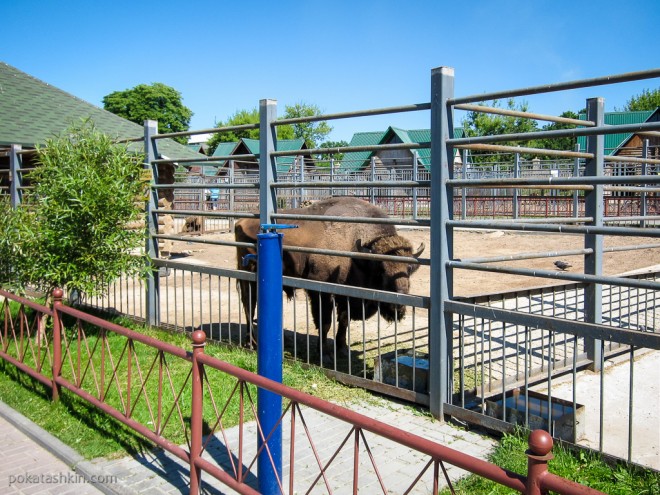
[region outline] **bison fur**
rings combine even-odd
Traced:
[[[308,253],[283,251],[283,275],[287,276],[351,286],[407,294],[410,289],[410,277],[420,265],[401,261],[384,261]],[[330,218],[326,220],[300,220],[294,222],[299,228],[285,231],[282,245],[341,251],[348,251],[418,258],[424,250],[423,243],[415,250],[407,239],[399,235],[393,225],[339,222]],[[327,336],[332,325],[333,301],[337,311],[337,332],[335,338],[336,349],[341,354],[347,354],[346,336],[349,320],[367,319],[380,311],[380,315],[389,322],[403,319],[407,308],[402,305],[349,298],[308,290],[309,300],[314,323],[319,330],[322,352],[328,355]],[[387,218],[387,213],[366,201],[352,197],[332,197],[314,203],[308,207],[281,211],[287,213],[336,217]],[[259,219],[240,219],[235,226],[235,241],[243,243],[255,243],[260,229]],[[238,285],[247,320],[254,314],[256,303],[256,282],[239,281]],[[256,265],[253,261],[244,266],[243,261],[246,254],[256,254],[253,248],[237,247],[238,269],[256,271]],[[293,295],[293,289],[285,287],[285,292],[290,299]]]

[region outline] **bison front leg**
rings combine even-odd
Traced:
[[[333,301],[331,295],[313,291],[308,291],[309,302],[314,323],[319,332],[319,351],[321,356],[322,364],[331,365],[334,360],[334,354],[333,349],[328,343],[327,337],[332,325],[333,315]]]
[[[337,333],[335,339],[335,343],[338,354],[344,357],[348,355],[347,333],[349,322],[348,311],[342,311],[339,316],[338,321],[338,328]]]
[[[238,280],[241,302],[245,316],[248,330],[246,341],[247,345],[251,347],[256,346],[257,338],[257,329],[255,325],[255,312],[257,300],[257,294],[256,283],[243,280]]]

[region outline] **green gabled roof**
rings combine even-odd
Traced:
[[[386,131],[372,132],[363,132],[354,134],[348,146],[371,146],[393,142],[394,135],[403,143],[428,143],[431,139],[431,134],[430,129],[406,130],[393,127],[389,127]],[[375,151],[363,151],[359,152],[349,152],[345,154],[340,166],[340,170],[344,172],[354,172],[359,170],[368,165],[371,158],[375,153]],[[423,148],[417,150],[418,157],[419,161],[426,169],[430,169],[430,156],[431,152],[430,148]],[[464,132],[462,128],[454,128],[454,137],[458,138],[463,137]]]
[[[122,139],[144,137],[143,127],[102,109],[31,76],[3,62],[0,62],[0,146],[19,144],[26,148],[32,148],[45,143],[46,139],[59,135],[72,124],[79,123],[81,119],[91,118],[100,131],[113,138]],[[160,154],[171,159],[184,158],[198,158],[200,154],[190,150],[185,146],[168,139],[158,141],[158,149]]]
[[[304,148],[304,139],[300,138],[288,139],[277,140],[276,145],[276,151],[296,151]],[[285,172],[289,171],[296,158],[292,156],[276,157],[277,171],[280,172]],[[259,140],[246,138],[241,140],[252,154],[259,155]]]
[[[220,142],[214,152],[212,156],[228,156],[232,155],[239,144],[239,142]]]
[[[345,153],[338,170],[344,172],[354,172],[363,168],[369,161],[374,152],[372,151],[361,151],[357,152],[349,152]],[[380,144],[381,140],[385,135],[387,131],[379,131],[375,132],[365,132],[355,133],[350,141],[349,146],[371,146]]]
[[[238,142],[220,142],[216,148],[212,156],[229,156],[234,154],[236,150],[240,143]],[[218,169],[224,167],[227,161],[220,161],[216,163],[215,167],[211,167],[207,166],[202,168],[203,174],[207,176],[212,175],[217,175]]]
[[[647,122],[659,109],[648,111],[618,112],[606,112],[604,115],[604,123],[607,125],[615,125],[638,124]],[[605,155],[612,155],[634,135],[630,133],[621,133],[619,134],[607,134],[604,138]],[[579,136],[577,140],[581,150],[586,150],[586,136]],[[586,114],[579,114],[579,120],[586,120]]]

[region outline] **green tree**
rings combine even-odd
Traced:
[[[338,141],[326,141],[322,143],[317,147],[321,148],[339,148],[343,147],[348,146],[347,142],[343,140]],[[338,152],[339,153],[326,154],[328,153],[318,155],[318,159],[323,160],[329,160],[333,157],[336,161],[340,161],[344,158],[344,153]]]
[[[141,84],[131,89],[111,93],[103,98],[104,109],[142,126],[145,120],[158,120],[158,133],[182,132],[189,130],[189,125],[193,112],[183,104],[181,94],[173,88],[162,83],[154,83],[150,85]],[[184,145],[187,141],[187,137],[183,136],[174,139]]]
[[[535,120],[521,117],[510,116],[473,111],[470,111],[466,116],[463,122],[463,128],[466,137],[470,137],[518,133],[531,132],[537,130],[537,124]],[[474,163],[496,163],[506,161],[511,161],[509,154],[491,151],[479,152],[471,151]],[[517,105],[514,99],[507,100],[507,109],[515,111],[528,112],[528,106],[525,101]],[[500,142],[499,145],[503,145],[514,146],[519,145],[526,146],[528,143],[508,142]],[[494,108],[502,108],[499,100],[494,100],[491,106]]]
[[[212,155],[220,142],[237,142],[241,139],[259,139],[259,128],[252,129],[245,129],[229,131],[214,134],[208,141],[208,154]],[[215,127],[229,127],[260,123],[259,109],[255,108],[251,110],[239,110],[229,117],[226,122],[219,121],[215,123]],[[277,126],[277,134],[279,139],[292,139],[294,136],[292,126]]]
[[[297,124],[276,126],[278,139],[286,139],[303,138],[308,148],[315,148],[333,129],[325,122],[305,122]],[[224,132],[214,134],[208,142],[209,155],[213,153],[220,142],[236,142],[243,138],[259,139],[259,128]],[[240,110],[236,112],[224,122],[216,122],[215,127],[227,127],[259,123],[259,110],[255,108],[251,110]],[[285,107],[285,113],[283,119],[317,116],[322,114],[317,106],[304,103],[299,103]]]
[[[96,129],[91,121],[85,121],[79,125],[72,126],[61,136],[48,140],[44,146],[37,149],[38,165],[29,175],[34,188],[18,208],[12,209],[3,203],[3,230],[10,233],[0,243],[0,284],[21,290],[29,286],[50,295],[54,287],[64,287],[91,295],[103,295],[108,283],[123,274],[130,275],[143,273],[147,266],[147,257],[134,255],[134,251],[144,245],[144,231],[126,229],[128,223],[143,218],[148,186],[142,167],[143,157],[129,151],[125,145],[118,145]]]
[[[634,96],[629,100],[624,108],[624,111],[643,111],[654,110],[660,106],[660,88],[653,89],[655,90],[644,89],[641,94]]]
[[[577,141],[577,137],[565,137],[563,138],[553,138],[555,139],[544,138],[533,141],[529,143],[529,147],[558,150],[574,151]],[[552,122],[542,127],[542,130],[547,131],[566,129],[572,129],[577,127],[576,125],[568,123],[560,123]],[[569,110],[562,113],[559,117],[574,119],[578,119],[578,114],[575,113]]]
[[[330,133],[333,128],[324,121],[316,121],[314,122],[305,122],[292,124],[294,134],[296,138],[303,138],[308,148],[316,148],[318,143],[322,142]],[[284,118],[288,119],[304,117],[314,117],[322,114],[318,106],[301,102],[285,107],[285,114]]]

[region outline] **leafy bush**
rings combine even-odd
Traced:
[[[2,206],[3,215],[0,226],[8,234],[0,243],[0,284],[22,289],[28,286],[48,293],[55,287],[66,287],[92,295],[101,294],[108,282],[122,274],[135,274],[144,272],[147,266],[147,257],[135,255],[135,251],[144,245],[144,232],[127,229],[127,224],[143,216],[148,185],[143,172],[141,156],[132,152],[124,145],[117,145],[110,138],[96,129],[92,121],[86,120],[68,129],[63,135],[49,140],[36,150],[38,166],[28,176],[33,188],[31,193],[25,195],[23,204],[12,210],[5,201]]]

